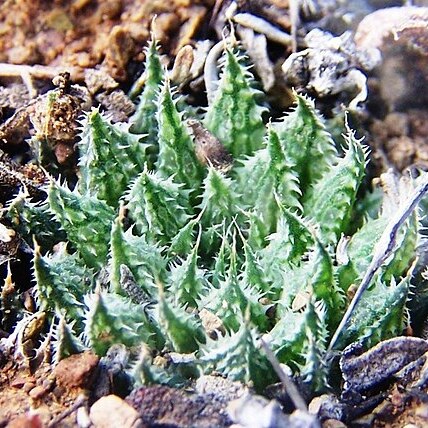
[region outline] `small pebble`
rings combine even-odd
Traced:
[[[415,412],[416,415],[426,420],[428,420],[428,404],[422,403],[422,404],[418,406]]]
[[[66,389],[62,387],[56,386],[53,390],[52,392],[55,397],[59,400],[64,393],[65,393]]]
[[[53,386],[55,382],[55,380],[51,378],[45,378],[42,383],[42,387],[46,389],[46,390],[50,390]]]
[[[326,419],[322,424],[322,428],[346,428],[346,425],[342,422],[338,420],[334,419]]]
[[[316,417],[303,410],[296,409],[289,417],[289,423],[286,427],[305,428],[320,428],[320,424]],[[282,425],[274,425],[274,428],[280,428]]]
[[[23,387],[28,383],[30,383],[28,379],[22,378],[16,378],[11,382],[10,386],[14,388],[18,388],[19,389]]]
[[[228,413],[233,422],[241,426],[247,428],[259,427],[268,428],[284,428],[291,426],[288,415],[282,413],[279,403],[275,400],[270,401],[261,396],[249,394],[246,394],[238,399],[231,401],[227,408]],[[312,425],[307,425],[308,428],[312,428]]]
[[[76,422],[78,427],[81,428],[89,428],[91,425],[91,421],[86,407],[79,407],[76,412]]]
[[[23,386],[23,388],[22,388],[24,392],[28,393],[36,386],[35,382],[26,382]]]
[[[319,396],[313,398],[311,402],[309,403],[308,408],[309,413],[313,414],[314,415],[318,414],[319,411],[323,402],[328,398],[328,395],[326,394]]]
[[[143,424],[137,411],[127,403],[119,397],[114,395],[109,395],[104,397],[103,397],[93,404],[90,410],[90,420],[96,428],[109,428],[113,427],[128,428],[143,428]]]
[[[195,384],[195,389],[198,394],[203,395],[211,395],[221,402],[227,403],[240,397],[248,392],[248,388],[242,383],[218,376],[210,375],[203,375],[198,378]]]
[[[41,398],[45,395],[46,395],[47,391],[44,387],[40,386],[36,386],[29,392],[29,396],[33,399],[37,400]]]

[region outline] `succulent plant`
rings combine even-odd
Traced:
[[[35,204],[23,193],[10,203],[7,215],[31,245],[34,234],[34,279],[38,310],[46,312],[53,324],[56,361],[86,347],[103,356],[113,344],[122,344],[131,349],[139,349],[129,367],[136,382],[179,384],[188,376],[214,372],[261,388],[276,378],[258,342],[262,333],[277,357],[315,390],[324,388],[327,379],[326,344],[341,319],[352,289],[358,284],[373,255],[376,242],[407,190],[404,186],[386,187],[381,208],[374,216],[355,209],[358,191],[366,172],[367,149],[348,127],[341,145],[334,142],[310,99],[295,93],[295,107],[280,120],[269,121],[268,106],[237,43],[226,41],[217,92],[205,113],[198,116],[172,88],[159,59],[156,43],[151,41],[146,58],[146,80],[135,113],[128,124],[114,124],[96,108],[81,120],[79,178],[74,190],[59,180],[49,179],[46,202]],[[419,238],[419,223],[415,213],[402,229],[396,251],[377,274],[339,342],[339,349],[358,339],[367,345],[400,333],[404,326],[411,274]],[[156,365],[155,355],[188,354],[177,362]],[[214,333],[208,326],[201,309],[217,321]],[[216,158],[219,153],[229,159],[226,166]],[[363,225],[354,230],[360,218]]]

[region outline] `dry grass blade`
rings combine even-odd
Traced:
[[[363,294],[367,289],[376,273],[385,261],[391,254],[395,248],[397,234],[400,228],[411,214],[428,190],[428,173],[423,178],[422,182],[413,193],[397,211],[386,228],[376,246],[372,260],[366,271],[359,287],[353,298],[331,340],[327,352],[327,356],[331,353],[340,336],[350,319],[355,309],[359,303]]]
[[[261,340],[261,343],[268,359],[277,374],[284,386],[286,391],[293,403],[296,409],[306,412],[308,410],[305,402],[292,380],[282,369],[278,360],[268,345],[264,340]]]

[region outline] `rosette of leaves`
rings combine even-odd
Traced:
[[[263,334],[281,363],[286,363],[315,390],[323,389],[327,381],[326,345],[346,309],[350,290],[357,286],[372,257],[377,240],[405,191],[394,200],[387,189],[382,207],[374,216],[363,212],[363,225],[354,232],[356,196],[365,174],[367,150],[348,128],[340,147],[333,142],[311,100],[296,94],[294,109],[278,121],[268,121],[268,107],[238,45],[225,43],[217,92],[203,117],[190,117],[184,100],[175,93],[159,60],[156,42],[152,42],[146,52],[146,81],[139,96],[136,112],[128,124],[113,124],[96,108],[81,121],[79,179],[75,189],[52,179],[47,187],[48,200],[38,205],[21,198],[10,203],[9,218],[38,243],[34,253],[35,288],[39,309],[48,313],[56,329],[56,360],[87,347],[102,356],[115,344],[141,350],[129,368],[136,382],[180,384],[189,376],[214,372],[261,388],[275,379],[258,341]],[[358,339],[368,345],[400,333],[404,325],[412,264],[419,237],[416,213],[403,227],[396,250],[377,275],[338,344],[341,348]],[[233,156],[233,163],[225,170],[209,160],[203,165],[196,154],[195,146],[206,144],[189,126],[186,119],[200,120],[202,129],[211,132],[210,138]],[[179,359],[161,366],[154,363],[156,355],[186,354]],[[218,321],[214,335],[201,313],[202,308]],[[66,241],[61,251],[54,247],[55,235]],[[52,239],[39,235],[43,229]]]

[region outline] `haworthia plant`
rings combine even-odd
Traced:
[[[222,60],[223,66],[218,89],[211,104],[209,106],[204,121],[205,126],[217,136],[234,157],[252,154],[262,147],[262,142],[265,131],[262,115],[266,109],[258,103],[261,93],[255,89],[253,77],[244,63],[244,57],[235,46],[226,45]]]
[[[55,330],[56,361],[86,347],[103,356],[111,346],[121,344],[141,353],[128,367],[136,382],[183,384],[186,375],[212,372],[262,388],[276,379],[258,341],[263,333],[280,362],[287,364],[314,390],[322,389],[327,380],[326,344],[339,323],[347,305],[350,291],[358,285],[373,255],[375,243],[405,192],[387,189],[384,204],[376,216],[354,209],[367,161],[367,150],[348,128],[341,148],[335,146],[311,100],[295,93],[295,108],[278,121],[270,121],[252,75],[237,44],[225,43],[218,89],[203,118],[192,117],[172,88],[161,65],[155,41],[147,49],[145,81],[131,124],[113,124],[97,109],[90,111],[82,122],[78,185],[73,189],[52,179],[47,189],[47,201],[36,206],[22,192],[9,206],[7,216],[32,246],[35,234],[34,268],[38,309],[49,314]],[[419,223],[416,214],[403,226],[398,250],[379,271],[339,342],[342,348],[356,339],[368,345],[402,331],[413,263],[419,238]],[[199,163],[195,148],[209,150],[213,140],[231,154],[234,162],[226,168],[217,168],[215,162]],[[153,364],[155,354],[184,353],[179,363],[165,367]],[[186,120],[201,121],[212,141],[200,140]],[[351,222],[357,212],[364,217],[361,228],[354,232]],[[213,331],[206,314],[217,320]],[[58,237],[67,243],[58,251]],[[49,225],[48,229],[42,226],[42,217]]]

